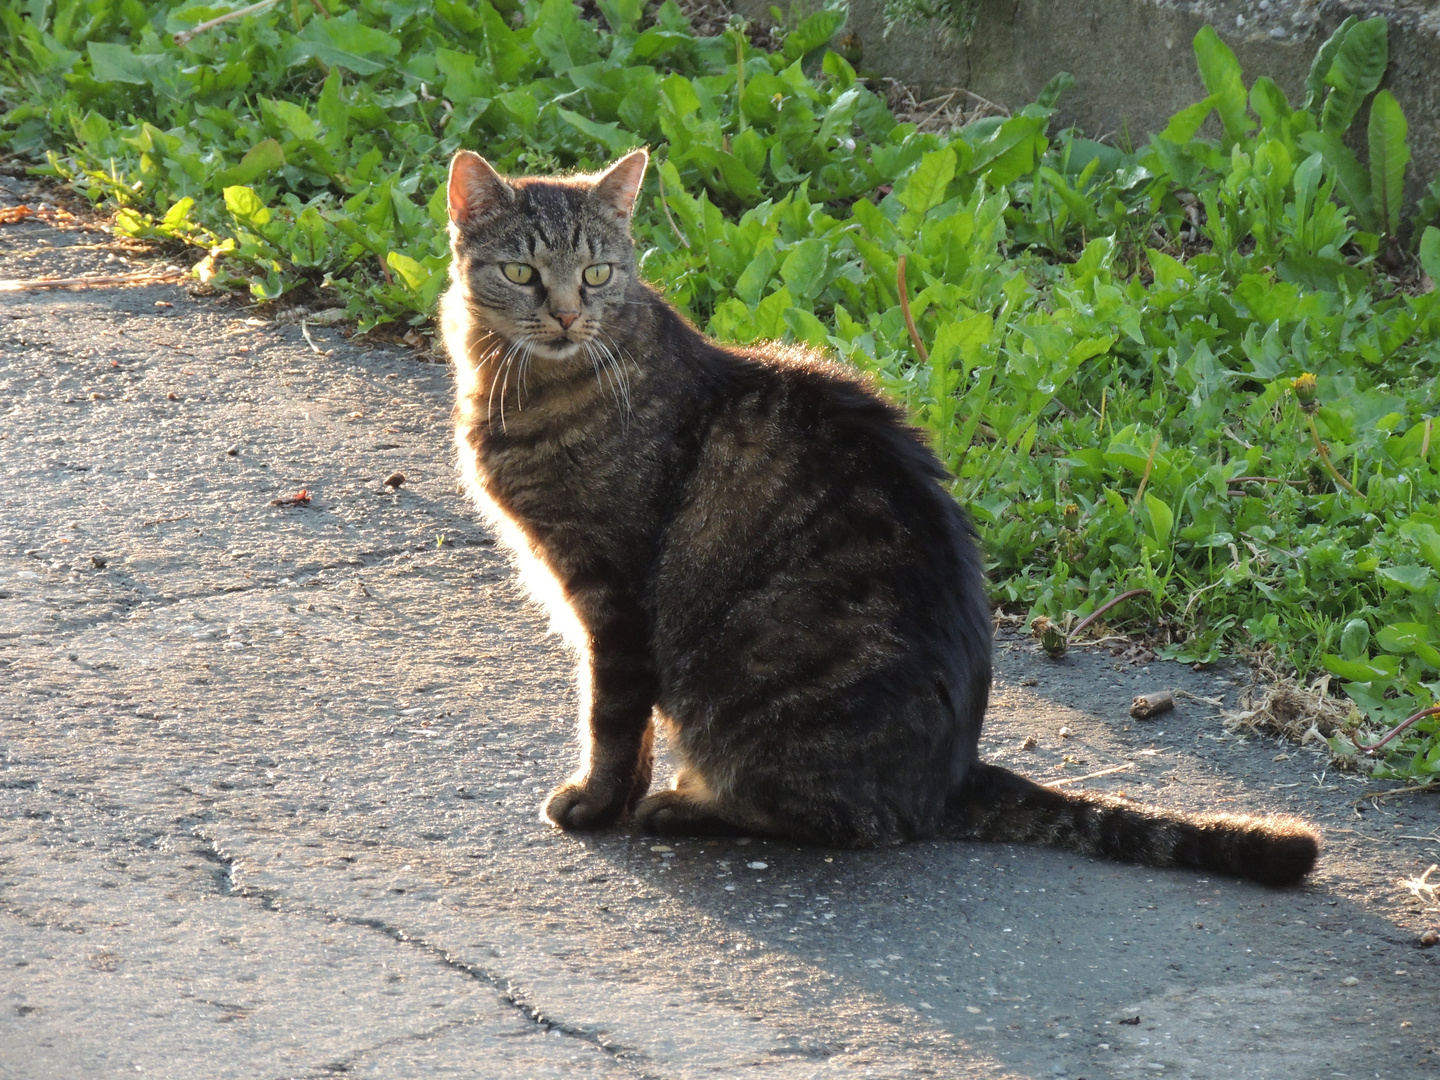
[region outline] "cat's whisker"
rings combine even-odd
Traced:
[[[629,368],[633,365],[637,371],[638,366],[628,352],[608,333],[600,331],[603,336],[603,342],[597,338],[597,343],[610,354],[620,375],[624,389],[626,416],[630,415],[633,410],[631,399],[630,374]]]
[[[605,365],[603,356],[596,350],[592,341],[586,340],[581,343],[585,355],[596,375],[597,383],[603,389],[607,388],[614,399],[619,405],[619,394],[612,375]]]
[[[517,410],[524,410],[524,397],[526,382],[534,352],[534,346],[533,341],[527,340],[525,349],[519,364],[518,391],[518,399]]]
[[[595,343],[605,356],[617,382],[624,417],[627,422],[632,412],[632,405],[628,372],[612,348],[602,340],[597,339]]]
[[[610,345],[597,337],[593,342],[606,358],[609,367],[613,373],[619,389],[619,399],[617,403],[622,405],[624,415],[627,421],[633,410],[630,391],[629,374],[624,364]]]
[[[499,389],[500,401],[500,415],[502,432],[506,431],[505,406],[505,401],[510,373],[517,363],[522,350],[526,347],[527,338],[522,337],[515,340],[507,351],[502,365],[496,376],[500,383]],[[492,380],[492,394],[494,391],[494,384]]]

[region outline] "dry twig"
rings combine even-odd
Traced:
[[[1134,769],[1134,762],[1128,762],[1121,765],[1108,768],[1081,776],[1048,782],[1041,786],[1049,788],[1055,788],[1096,778],[1118,772]]]
[[[186,276],[184,271],[174,269],[157,274],[149,271],[126,274],[89,277],[59,278],[26,280],[22,279],[0,280],[0,292],[29,291],[56,288],[78,288],[117,285],[144,285],[177,281]]]
[[[922,362],[928,363],[928,352],[921,339],[911,313],[908,296],[908,289],[906,279],[906,265],[907,255],[901,254],[897,263],[897,285],[900,306],[908,331]]]
[[[174,35],[175,44],[182,47],[198,35],[223,23],[257,13],[274,5],[279,0],[260,0],[246,7],[234,10],[201,23],[187,31],[183,31]]]

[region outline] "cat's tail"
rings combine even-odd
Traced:
[[[1162,867],[1182,866],[1254,880],[1273,887],[1294,884],[1315,866],[1320,844],[1319,833],[1309,824],[1290,816],[1258,817],[1216,813],[1185,813],[1138,805],[1114,797],[1045,787],[999,766],[976,763],[965,786],[949,798],[946,834],[955,839],[1036,843],[1112,859]]]

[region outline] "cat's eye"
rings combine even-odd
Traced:
[[[584,283],[590,286],[600,286],[610,279],[612,270],[611,265],[606,263],[587,266],[583,273]]]
[[[514,283],[523,285],[531,282],[534,275],[534,268],[528,264],[516,262],[509,262],[502,265],[502,270],[507,279]]]

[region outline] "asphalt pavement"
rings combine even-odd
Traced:
[[[175,284],[0,292],[0,1079],[160,1078],[947,1077],[1405,1078],[1440,1075],[1440,950],[1419,945],[1440,911],[1420,877],[1440,856],[1440,810],[1433,794],[1365,799],[1374,785],[1329,771],[1318,752],[1225,733],[1210,699],[1234,701],[1236,669],[1199,673],[1146,656],[1082,649],[1054,665],[1022,638],[1003,637],[986,755],[1015,768],[1060,779],[1126,766],[1089,784],[1180,807],[1299,812],[1322,824],[1328,848],[1311,883],[1288,891],[1017,846],[929,843],[859,853],[758,840],[660,841],[624,830],[565,836],[539,820],[542,798],[575,764],[573,662],[520,592],[503,555],[459,493],[451,443],[449,370],[406,349],[350,342],[337,327],[312,326]],[[108,233],[30,220],[0,227],[0,279],[143,269]],[[1163,687],[1187,691],[1175,713],[1141,725],[1126,715],[1133,693]],[[7,180],[0,207],[39,199],[34,190]]]

